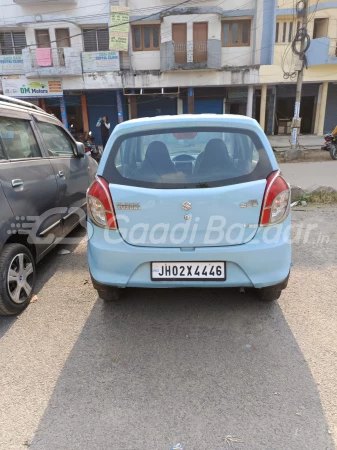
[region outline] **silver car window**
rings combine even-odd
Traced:
[[[29,121],[27,120],[4,117],[0,117],[0,135],[2,143],[9,159],[17,159],[41,157],[41,153]]]
[[[74,156],[74,145],[71,139],[67,135],[65,131],[61,127],[48,123],[38,122],[38,127],[41,133],[48,150],[49,156],[62,157],[69,157]]]

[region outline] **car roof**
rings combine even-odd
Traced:
[[[38,119],[56,123],[63,126],[62,122],[60,122],[58,118],[52,114],[47,113],[41,108],[32,103],[11,97],[0,95],[0,117],[2,112],[7,111],[12,111],[21,112],[25,113],[32,114]]]
[[[115,127],[115,132],[121,135],[133,131],[131,132],[143,131],[161,128],[163,129],[176,128],[184,128],[196,126],[203,127],[234,127],[244,129],[260,129],[260,127],[256,120],[245,116],[225,114],[220,115],[218,114],[182,114],[184,115],[148,117],[126,121]]]

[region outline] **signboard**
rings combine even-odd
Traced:
[[[118,51],[103,51],[99,52],[82,52],[82,60],[83,72],[118,71],[120,70],[119,54]]]
[[[111,6],[110,9],[109,46],[109,50],[124,51],[128,51],[129,25],[130,16],[130,12],[129,8],[125,7],[115,6]]]
[[[5,95],[11,96],[19,98],[30,98],[34,97],[38,98],[59,97],[63,96],[62,84],[60,79],[27,79],[24,77],[19,77],[15,78],[11,77],[2,77],[2,83],[4,96]]]
[[[228,91],[228,97],[227,95],[228,100],[233,99],[247,99],[248,93],[248,89],[246,88],[229,88]]]
[[[0,55],[0,73],[20,73],[20,72],[24,73],[23,59],[22,55]]]

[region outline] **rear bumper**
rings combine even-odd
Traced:
[[[122,287],[166,288],[189,287],[252,287],[259,288],[277,285],[284,282],[289,274],[291,262],[290,223],[290,216],[283,223],[273,227],[259,228],[253,240],[249,244],[223,247],[202,247],[188,251],[176,248],[138,247],[130,245],[123,241],[116,243],[111,242],[119,235],[118,231],[105,230],[89,224],[89,228],[92,232],[88,244],[88,257],[90,272],[96,288],[102,285]],[[226,261],[227,277],[226,281],[152,281],[150,272],[151,262],[160,261],[211,261]]]

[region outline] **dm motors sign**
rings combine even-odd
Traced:
[[[62,84],[60,79],[29,79],[29,80],[23,77],[18,78],[8,77],[2,77],[2,86],[4,95],[20,98],[35,98],[60,97],[63,95]]]

